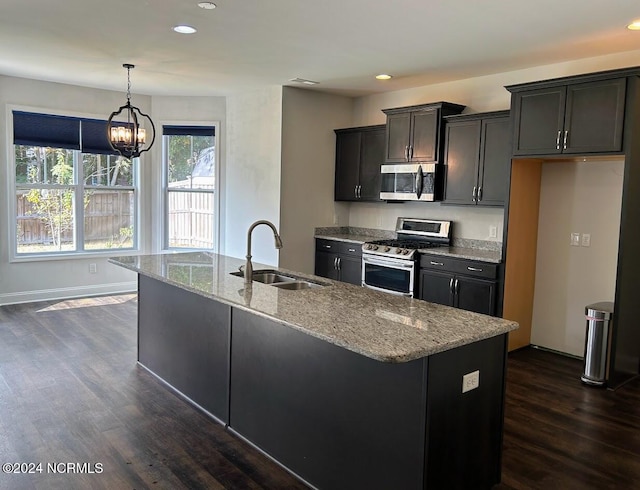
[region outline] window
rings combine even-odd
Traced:
[[[13,111],[15,178],[15,256],[54,255],[107,251],[114,248],[131,249],[136,248],[137,188],[136,181],[137,159],[129,160],[114,153],[107,140],[107,121],[53,115]]]
[[[215,128],[211,126],[163,126],[163,130],[165,201],[165,227],[164,248],[215,249],[215,230],[216,216],[215,193],[216,185]]]

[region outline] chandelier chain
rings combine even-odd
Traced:
[[[130,104],[131,92],[130,94],[131,88],[130,73],[131,67],[127,66],[127,100]]]

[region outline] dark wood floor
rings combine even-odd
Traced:
[[[0,463],[42,463],[42,473],[23,475],[0,473],[0,489],[146,489],[286,489],[307,488],[284,470],[163,387],[154,377],[136,365],[136,296],[119,296],[0,307]],[[581,362],[546,352],[528,349],[509,355],[502,483],[495,490],[524,489],[574,489],[637,488],[640,483],[640,379],[613,392],[580,385]],[[103,466],[102,474],[48,473],[47,463],[86,463],[96,471],[96,462]]]

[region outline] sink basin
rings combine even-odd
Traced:
[[[262,269],[253,271],[252,278],[253,281],[259,282],[283,289],[296,290],[306,289],[325,286],[323,284],[314,282],[292,275],[284,274],[275,270],[265,269]],[[239,271],[233,272],[230,274],[239,277],[244,277],[244,272]]]
[[[266,284],[272,284],[286,282],[295,281],[297,278],[282,274],[276,271],[272,270],[257,270],[253,272],[252,279],[253,281],[260,282]],[[244,272],[237,271],[239,272],[231,272],[232,275],[240,277],[244,277]]]
[[[294,290],[299,290],[320,287],[324,286],[321,284],[305,281],[295,281],[275,283],[272,285],[281,289]]]

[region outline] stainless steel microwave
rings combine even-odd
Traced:
[[[436,164],[430,163],[418,163],[414,164],[381,165],[381,187],[380,200],[405,201],[433,201],[440,198],[437,195],[437,185]]]

